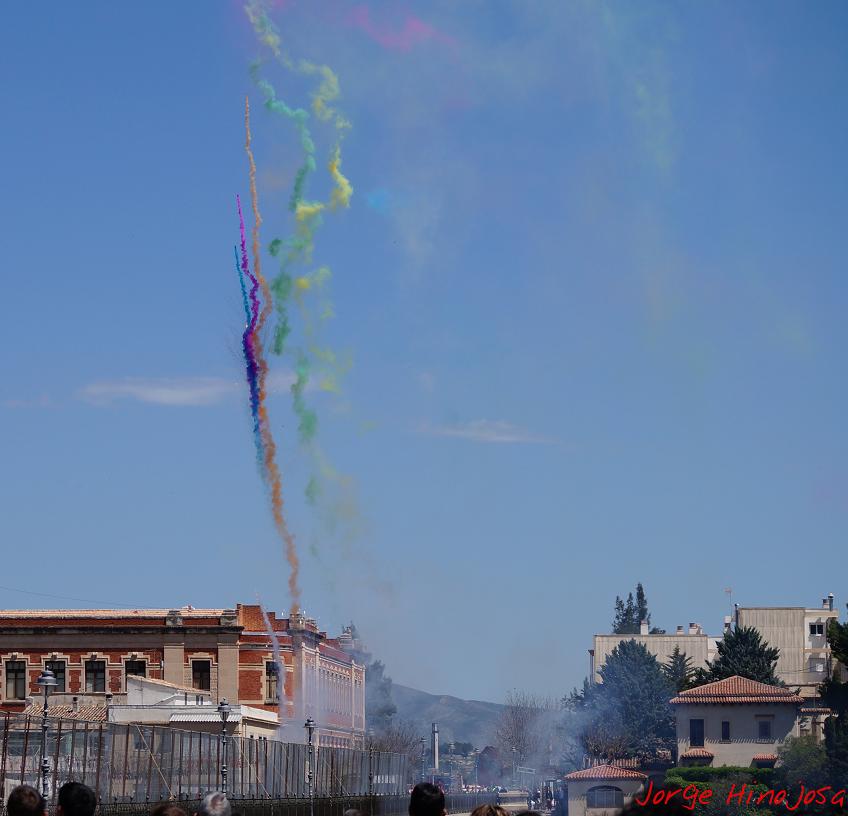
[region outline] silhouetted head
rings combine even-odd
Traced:
[[[33,787],[26,785],[19,785],[12,790],[8,798],[6,811],[9,816],[45,816],[47,809],[47,805],[43,796]]]
[[[158,805],[151,810],[150,816],[188,816],[185,810],[179,806],[171,802],[167,802]]]
[[[93,816],[97,805],[96,793],[89,786],[76,782],[67,782],[59,789],[57,814],[64,816]]]
[[[350,808],[343,811],[343,816],[362,816],[361,811],[355,808]]]
[[[214,792],[209,794],[203,799],[197,812],[196,816],[231,816],[232,812],[230,803],[225,794],[221,792]]]
[[[471,816],[509,816],[509,812],[499,805],[485,804],[479,806],[472,811]]]
[[[445,816],[445,798],[444,793],[431,783],[424,782],[416,785],[411,794],[408,812],[410,816]]]

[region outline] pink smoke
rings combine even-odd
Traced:
[[[436,28],[411,14],[408,15],[399,30],[392,30],[388,25],[377,23],[371,19],[369,7],[363,5],[353,7],[347,19],[347,24],[362,31],[373,40],[388,50],[409,52],[414,46],[432,40],[446,45],[455,46],[456,42],[453,38],[440,32]]]

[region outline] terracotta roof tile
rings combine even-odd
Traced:
[[[704,748],[698,747],[689,749],[681,755],[681,758],[701,758],[710,759],[714,757],[714,754],[710,751]]]
[[[778,758],[776,754],[768,754],[764,753],[762,754],[756,754],[752,757],[752,761],[757,762],[776,762]]]
[[[646,775],[637,771],[608,764],[604,764],[593,767],[573,772],[565,776],[565,780],[643,780],[648,779]]]
[[[786,688],[769,685],[738,676],[734,676],[729,678],[700,686],[681,692],[671,700],[671,704],[692,704],[753,703],[802,704],[805,700]]]
[[[48,719],[66,719],[93,722],[105,722],[107,711],[105,706],[91,705],[80,705],[75,712],[72,705],[49,705],[48,710]],[[25,707],[21,714],[36,717],[41,717],[43,712],[43,703],[31,703]]]
[[[818,707],[815,706],[811,707],[801,707],[801,714],[823,714],[828,715],[832,713],[831,709],[827,707]]]

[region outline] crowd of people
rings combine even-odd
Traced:
[[[59,788],[54,816],[95,816],[97,798],[93,789],[79,782],[67,782]],[[445,793],[440,788],[432,784],[424,782],[415,786],[411,792],[408,810],[409,816],[447,816]],[[19,785],[10,792],[6,805],[6,816],[48,816],[48,804],[44,796],[36,789],[28,785]],[[206,795],[192,816],[233,816],[232,807],[226,795],[220,791]],[[499,804],[483,804],[473,810],[470,816],[541,816],[540,812],[530,809],[511,814]],[[153,806],[149,816],[189,816],[185,809],[175,802],[168,802]],[[344,811],[343,816],[364,816],[359,810],[351,808]]]

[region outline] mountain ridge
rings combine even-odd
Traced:
[[[451,741],[472,743],[478,750],[494,743],[497,723],[504,708],[502,704],[478,700],[467,700],[451,695],[438,695],[392,682],[392,697],[397,708],[396,719],[412,724],[423,736],[429,737],[433,722],[438,722],[442,749]]]

